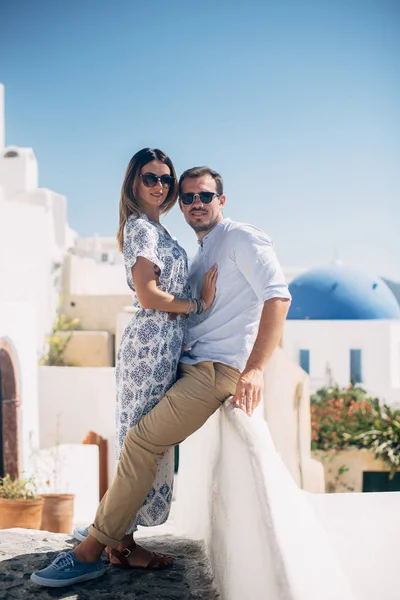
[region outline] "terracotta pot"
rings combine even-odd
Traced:
[[[72,533],[74,507],[74,494],[43,494],[44,504],[41,525],[39,529],[57,533]]]
[[[21,499],[10,499],[0,498],[0,529],[16,528],[39,529],[42,517],[42,512],[44,501],[43,497],[31,500]]]

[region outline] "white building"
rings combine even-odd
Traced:
[[[23,302],[33,306],[37,322],[37,354],[43,353],[45,336],[49,333],[56,310],[61,282],[62,267],[68,244],[66,213],[66,198],[56,192],[39,187],[38,164],[32,148],[23,148],[16,146],[4,146],[4,87],[0,85],[0,236],[1,243],[0,262],[0,302]]]
[[[14,475],[29,467],[30,453],[38,446],[39,434],[37,375],[38,358],[43,351],[45,336],[50,331],[57,304],[62,262],[66,251],[66,199],[61,195],[38,186],[38,165],[32,149],[15,146],[5,146],[4,87],[0,84],[0,321],[0,411],[1,421],[0,472],[9,472]]]
[[[111,265],[123,265],[123,258],[118,248],[116,237],[100,237],[97,234],[89,238],[83,238],[77,237],[73,249],[73,253],[77,255],[93,258],[96,263],[101,263]]]
[[[329,267],[311,270],[295,278],[290,285],[293,300],[285,327],[283,343],[284,350],[310,374],[312,391],[330,384],[348,386],[351,381],[361,384],[368,392],[389,403],[400,403],[400,309],[395,297],[386,284],[378,277],[372,278],[356,270],[341,266],[335,265]]]

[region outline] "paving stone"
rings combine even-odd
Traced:
[[[68,535],[21,529],[0,530],[0,600],[49,600],[53,599],[72,600],[215,600],[221,597],[215,590],[209,570],[209,566],[201,544],[192,540],[177,538],[170,535],[141,539],[140,544],[156,551],[167,553],[174,557],[173,567],[160,571],[128,570],[120,569],[110,565],[105,555],[106,571],[105,575],[99,579],[76,586],[54,589],[40,587],[30,582],[29,578],[31,573],[48,565],[58,552],[72,549],[77,543]]]

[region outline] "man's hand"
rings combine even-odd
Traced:
[[[235,391],[235,395],[231,398],[230,402],[235,403],[250,416],[253,414],[253,410],[258,406],[261,400],[264,384],[262,369],[252,368],[244,371],[241,375]]]

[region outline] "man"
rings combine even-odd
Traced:
[[[105,571],[100,558],[105,547],[120,548],[118,558],[127,565],[135,566],[135,548],[121,549],[120,543],[129,525],[142,504],[155,477],[158,461],[167,448],[179,443],[202,426],[229,396],[250,416],[261,400],[263,388],[263,370],[279,341],[290,302],[290,295],[270,240],[263,232],[251,226],[224,219],[222,212],[226,201],[221,175],[206,167],[185,170],[179,181],[179,204],[187,222],[197,234],[199,249],[191,267],[190,277],[194,296],[198,298],[204,273],[214,265],[218,265],[217,291],[213,305],[206,314],[190,315],[187,328],[186,349],[181,359],[179,378],[160,402],[128,432],[114,482],[101,502],[89,535],[74,551],[58,556],[52,565],[32,575],[32,580],[42,585],[54,587],[69,585],[98,577]]]

